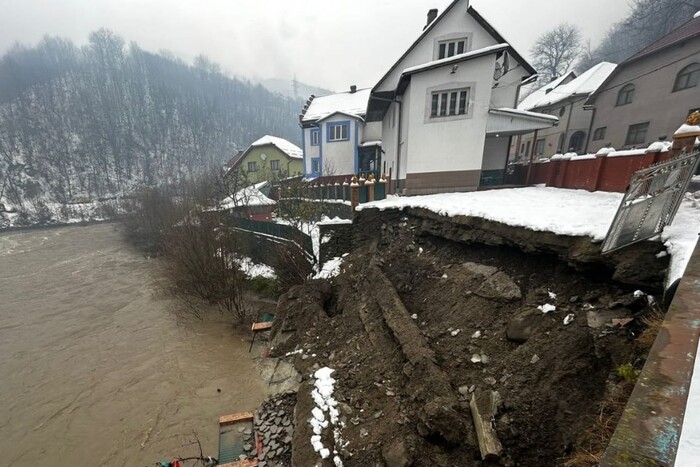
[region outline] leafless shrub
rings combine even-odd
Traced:
[[[216,306],[231,316],[237,321],[245,321],[247,311],[243,294],[246,278],[233,260],[238,251],[236,233],[221,224],[216,213],[191,212],[169,234],[163,244],[163,275],[167,282],[166,288],[196,315],[199,307],[203,304]]]

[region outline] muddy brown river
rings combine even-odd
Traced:
[[[203,442],[205,454],[217,455],[219,415],[253,409],[265,398],[268,390],[248,352],[246,337],[237,334],[221,318],[199,322],[177,320],[174,312],[177,304],[154,293],[156,260],[148,260],[125,244],[113,225],[104,224],[85,227],[71,227],[0,234],[0,466],[152,466],[156,461],[196,454],[196,447],[186,446],[195,430]]]

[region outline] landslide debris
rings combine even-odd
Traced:
[[[337,453],[345,466],[460,466],[483,465],[469,400],[498,400],[491,426],[503,450],[493,464],[526,466],[563,465],[587,430],[594,424],[601,402],[624,381],[615,370],[624,363],[641,369],[646,354],[635,339],[644,326],[640,319],[649,308],[649,298],[604,277],[578,272],[553,255],[529,255],[513,248],[459,243],[432,235],[418,234],[419,230],[407,220],[383,227],[379,237],[361,244],[344,262],[341,274],[330,281],[311,281],[288,291],[279,301],[271,343],[273,356],[289,356],[304,378],[297,396],[291,465],[333,465],[332,457],[322,460],[310,444],[313,372],[324,367],[334,368],[335,392],[342,428],[342,442]]]

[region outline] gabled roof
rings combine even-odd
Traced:
[[[452,9],[460,0],[453,0],[441,14],[427,26],[413,43],[378,82],[373,89],[377,89],[382,83],[399,65],[403,60],[429,33]],[[503,43],[509,43],[495,29],[470,5],[466,11],[500,44]],[[514,58],[523,65],[524,68],[531,74],[536,74],[535,69],[516,51],[511,46],[511,52]]]
[[[303,153],[302,149],[285,139],[269,135],[266,135],[252,143],[245,151],[240,152],[229,161],[228,166],[227,174],[240,164],[253,148],[271,145],[275,147],[292,159],[303,159]]]
[[[291,158],[299,159],[303,158],[303,153],[302,149],[285,139],[269,135],[265,135],[250,145],[250,147],[246,150],[244,154],[248,153],[251,148],[269,145],[272,145],[276,147]]]
[[[567,83],[556,87],[544,95],[536,102],[530,102],[531,107],[526,107],[522,104],[517,107],[524,110],[536,108],[546,107],[563,101],[573,97],[587,96],[596,91],[614,71],[617,65],[607,62],[601,62],[583,73],[582,75]]]
[[[558,87],[564,84],[566,84],[565,81],[570,81],[576,78],[575,71],[571,71],[537,89],[522,100],[518,105],[518,109],[525,110],[535,108],[537,103],[544,98],[544,96]]]
[[[364,118],[366,111],[371,89],[367,88],[351,92],[347,92],[332,94],[327,96],[317,97],[312,100],[307,110],[303,112],[301,122],[306,123],[315,122],[326,118],[335,113],[341,113],[358,118]]]
[[[317,122],[317,123],[332,117],[336,115],[340,115],[364,121],[363,116],[365,115],[363,114],[360,115],[352,114],[340,111],[336,111],[321,118],[315,121]]]
[[[687,40],[700,35],[700,16],[697,16],[687,22],[638,52],[623,62],[623,65],[666,49],[670,47],[681,43]]]
[[[397,94],[402,94],[406,87],[411,75],[441,67],[455,64],[496,53],[497,53],[511,48],[507,43],[491,46],[452,56],[447,58],[436,60],[420,65],[407,68],[402,72],[397,89]]]

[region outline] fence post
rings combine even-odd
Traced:
[[[380,200],[386,199],[387,195],[388,182],[386,177],[384,173],[382,173],[381,177],[378,183],[379,183],[378,188],[379,186],[379,194],[378,196]]]
[[[367,202],[371,202],[375,200],[375,186],[374,175],[370,174],[365,184],[367,187],[368,192],[367,197]]]
[[[689,115],[686,121],[675,133],[673,137],[672,153],[672,157],[676,157],[684,151],[687,153],[693,153],[696,138],[700,137],[700,111],[696,111]]]
[[[351,208],[354,213],[355,208],[359,205],[359,184],[356,176],[354,174],[350,183],[351,191]]]

